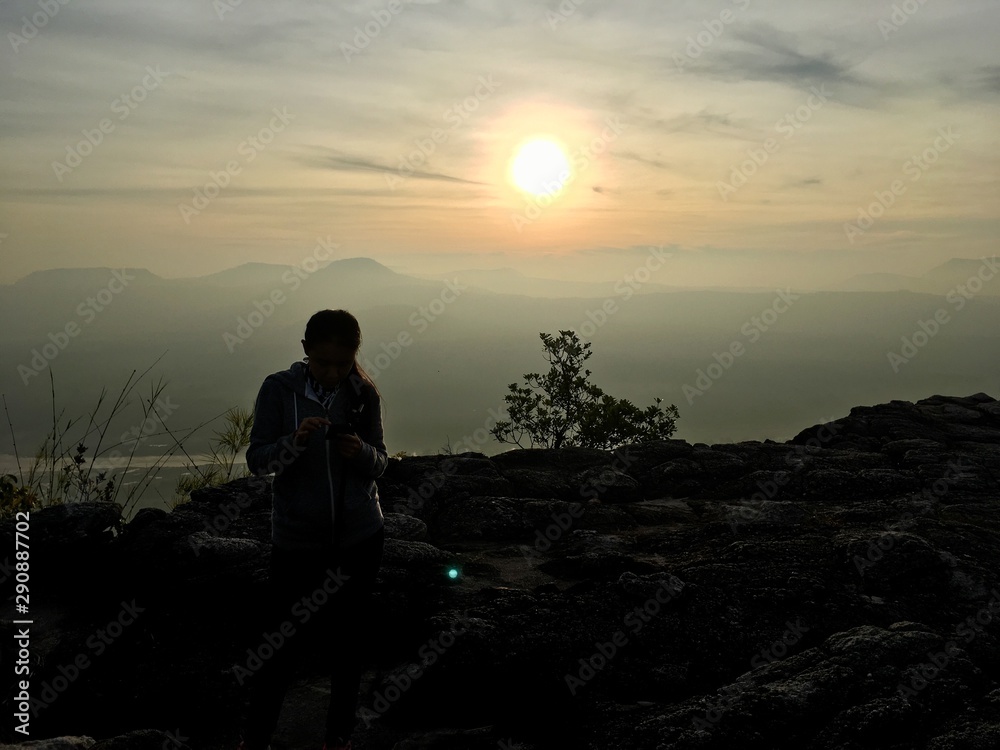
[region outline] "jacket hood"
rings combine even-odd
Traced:
[[[282,384],[287,388],[300,395],[305,396],[306,376],[307,364],[300,360],[292,363],[288,369],[271,374],[265,379],[271,379],[276,380]]]
[[[293,392],[301,396],[306,397],[306,389],[308,366],[303,360],[297,360],[291,364],[288,369],[271,374],[265,379],[275,379]],[[352,367],[345,381],[353,386],[355,396],[360,396],[365,383],[358,372],[356,361]]]

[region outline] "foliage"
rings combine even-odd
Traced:
[[[52,429],[36,452],[26,472],[22,465],[15,436],[4,394],[3,400],[17,465],[17,474],[7,474],[0,478],[0,518],[20,510],[37,510],[49,505],[85,502],[108,502],[118,506],[120,524],[124,523],[145,489],[182,443],[175,437],[175,447],[152,463],[137,482],[131,483],[122,503],[118,501],[125,483],[121,481],[130,471],[136,450],[144,438],[165,434],[161,432],[147,433],[144,426],[163,421],[154,411],[154,404],[158,402],[166,384],[161,381],[151,386],[149,397],[143,401],[141,429],[133,427],[131,439],[126,432],[120,442],[106,445],[107,432],[113,419],[128,404],[128,399],[141,380],[162,356],[136,378],[136,370],[132,371],[105,419],[97,417],[108,393],[103,388],[95,407],[91,412],[86,431],[77,439],[69,439],[69,433],[80,418],[68,420],[60,430],[60,425],[65,409],[57,415],[53,367],[49,366],[50,389],[52,409]],[[109,476],[108,470],[96,471],[94,463],[99,459],[111,463],[113,470],[121,469],[120,473]],[[85,456],[89,443],[96,438],[93,457],[89,463]],[[207,421],[186,432],[185,439],[202,427]]]
[[[501,420],[489,431],[499,442],[515,444],[522,448],[539,446],[550,448],[576,446],[610,450],[626,444],[669,438],[674,432],[679,415],[675,405],[660,409],[662,399],[656,398],[655,403],[642,410],[625,399],[616,399],[588,381],[591,371],[583,370],[583,364],[591,355],[589,342],[582,345],[575,331],[559,330],[559,338],[545,333],[539,333],[550,368],[545,375],[530,373],[523,375],[527,386],[509,385],[510,394],[505,397],[509,420]],[[522,445],[521,441],[527,435],[529,446]]]
[[[228,483],[234,479],[234,469],[237,456],[249,445],[254,415],[252,409],[243,409],[234,406],[226,414],[227,428],[221,432],[215,432],[216,440],[210,445],[211,457],[208,467],[204,470],[193,463],[188,467],[193,473],[179,480],[176,488],[177,498],[176,504],[189,500],[192,490]],[[242,479],[253,475],[245,466],[238,476]]]
[[[34,491],[19,484],[17,475],[7,474],[0,477],[0,517],[11,516],[18,512],[35,510],[41,507],[40,499]]]

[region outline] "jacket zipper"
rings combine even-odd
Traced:
[[[331,467],[330,463],[331,441],[325,439],[326,447],[326,456],[328,479],[330,489],[331,509],[331,515],[332,523],[331,525],[332,543],[336,543],[336,525],[335,502],[335,497],[332,480]]]

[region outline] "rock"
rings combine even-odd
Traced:
[[[421,520],[413,516],[399,513],[383,513],[386,538],[392,538],[407,541],[428,541],[428,526]]]
[[[425,542],[411,540],[391,539],[387,538],[385,542],[384,561],[388,563],[399,563],[408,564],[448,562],[452,559],[453,555]]]
[[[684,582],[675,575],[667,575],[659,573],[645,575],[641,577],[630,571],[626,571],[619,576],[617,584],[622,590],[634,597],[645,600],[658,596],[664,599],[669,599],[681,595],[685,586]]]
[[[494,750],[502,745],[502,738],[490,726],[473,729],[447,729],[427,731],[422,731],[393,745],[392,750]],[[507,745],[512,750],[529,750],[528,746],[520,746],[516,745]]]
[[[689,524],[696,519],[696,515],[691,507],[686,501],[668,498],[659,498],[627,504],[621,507],[622,511],[630,516],[639,524],[646,526],[662,526],[670,524]]]
[[[80,750],[96,747],[96,740],[87,736],[62,736],[45,739],[35,740],[31,740],[13,745],[6,745],[0,744],[0,748],[23,748],[29,750]]]
[[[531,531],[527,538],[531,541],[535,540],[539,532],[551,542],[557,541],[569,528],[587,529],[599,531],[625,531],[635,527],[636,523],[627,511],[630,505],[610,506],[599,504],[585,504],[554,500],[529,500],[522,502],[521,511],[524,518]]]
[[[393,458],[378,485],[386,526],[384,555],[366,620],[373,649],[365,651],[364,706],[395,689],[391,720],[359,725],[358,747],[514,747],[829,748],[879,746],[888,735],[897,747],[957,748],[998,746],[1000,641],[991,630],[1000,602],[1000,404],[985,394],[857,407],[841,419],[808,428],[786,443],[748,441],[711,445],[674,440],[644,442],[612,451],[572,448]],[[262,635],[255,616],[267,584],[270,547],[270,482],[265,478],[247,478],[203,490],[170,512],[149,509],[122,525],[113,506],[97,504],[32,512],[32,640],[32,685],[51,684],[83,654],[90,663],[31,725],[39,747],[172,747],[160,728],[192,735],[204,748],[232,748],[236,719],[247,693],[232,672]],[[328,678],[318,657],[302,660],[295,718],[322,733]],[[0,663],[16,661],[13,617],[0,618]],[[12,598],[16,577],[1,559],[0,591]],[[144,609],[134,622],[121,623],[122,603],[134,600]],[[14,550],[14,524],[0,521],[6,549]],[[422,676],[400,689],[408,667],[423,665]]]
[[[637,480],[617,467],[610,465],[609,466],[590,468],[576,474],[570,484],[580,487],[580,494],[585,499],[596,499],[603,503],[628,503],[643,499],[643,490]]]
[[[519,497],[546,498],[556,498],[571,501],[580,501],[585,498],[584,492],[587,488],[573,478],[582,472],[611,464],[613,459],[609,452],[590,448],[569,447],[560,449],[515,449],[498,454],[491,459],[497,469],[510,484],[511,493]]]
[[[530,535],[530,528],[522,516],[522,502],[519,498],[475,496],[460,498],[443,505],[432,524],[433,536],[441,541],[527,539]]]
[[[163,750],[167,748],[179,748],[178,735],[173,733],[150,729],[136,730],[120,736],[100,741],[93,745],[91,750]]]

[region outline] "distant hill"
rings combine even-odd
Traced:
[[[202,276],[171,279],[175,282],[210,284],[222,287],[235,287],[265,283],[272,283],[277,279],[288,269],[287,265],[258,262],[247,262],[236,267]]]
[[[836,287],[836,291],[864,291],[871,292],[910,291],[930,294],[945,295],[979,274],[981,282],[986,278],[978,294],[1000,296],[1000,263],[996,272],[982,259],[954,258],[931,269],[921,276],[911,276],[887,273],[860,274],[849,278]]]
[[[871,273],[853,276],[843,282],[838,288],[841,291],[889,292],[896,291],[913,291],[921,281],[918,277],[914,277],[888,273]]]
[[[134,283],[145,285],[170,284],[171,280],[165,279],[143,268],[80,267],[82,268],[63,268],[35,271],[6,287],[24,290],[33,289],[58,289],[77,288],[98,290],[114,279],[122,280],[128,285]]]
[[[399,281],[407,278],[373,259],[364,257],[357,257],[317,263],[317,267],[303,263],[299,265],[275,264],[260,262],[248,262],[232,268],[202,276],[171,279],[173,283],[198,284],[208,284],[226,288],[249,287],[280,283],[287,273],[291,272],[303,279],[318,273],[320,277],[339,276],[349,276],[356,281]]]
[[[463,282],[498,294],[517,295],[552,299],[563,298],[633,296],[624,290],[630,290],[635,294],[643,294],[686,291],[713,291],[748,292],[771,291],[771,287],[761,288],[739,288],[708,286],[701,287],[685,286],[670,286],[651,282],[629,285],[621,278],[609,281],[593,282],[572,281],[528,276],[515,269],[506,267],[494,269],[463,269],[429,275],[418,275],[424,278],[443,279],[458,277]]]

